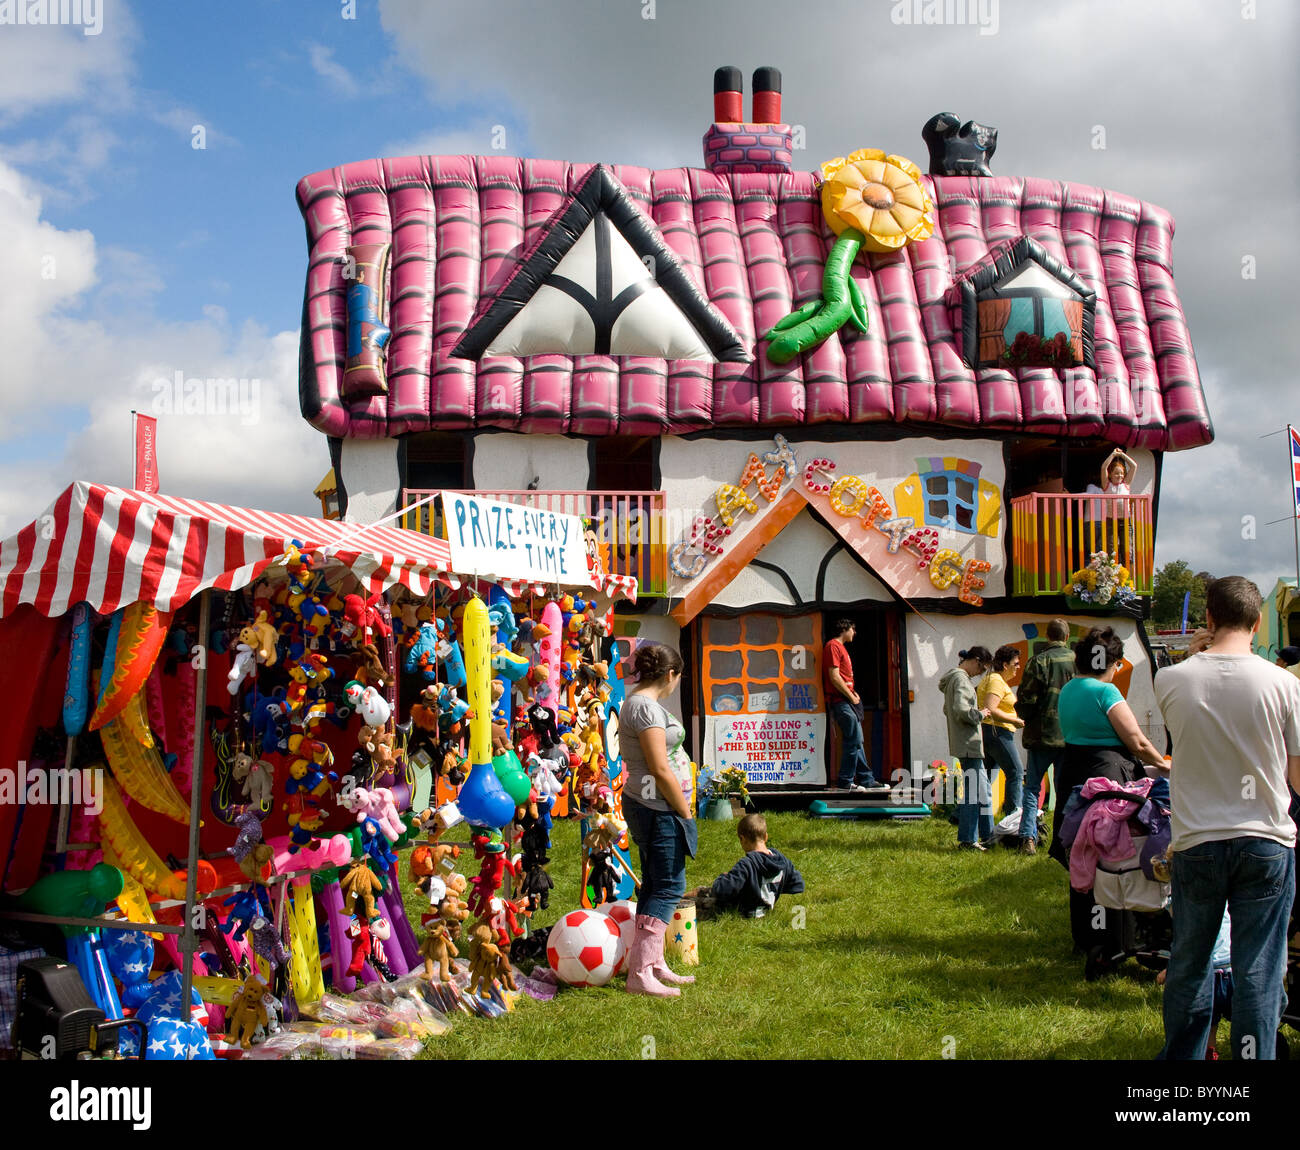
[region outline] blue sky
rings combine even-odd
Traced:
[[[1000,127],[995,171],[1073,180],[1120,190],[1170,209],[1178,222],[1174,269],[1219,439],[1213,447],[1167,458],[1159,559],[1186,556],[1196,569],[1244,569],[1265,584],[1295,565],[1289,524],[1263,526],[1289,511],[1281,440],[1257,437],[1299,417],[1290,347],[1300,231],[1296,154],[1296,9],[1262,2],[1251,19],[1239,0],[1181,0],[1132,6],[1119,0],[986,0],[998,17],[994,35],[972,26],[924,27],[898,20],[893,0],[827,0],[805,11],[774,0],[549,0],[500,0],[480,5],[413,0],[356,0],[351,20],[344,0],[238,0],[229,4],[105,0],[101,35],[70,28],[0,26],[0,293],[0,535],[31,519],[72,477],[129,482],[129,408],[149,408],[156,379],[238,376],[261,381],[258,417],[166,418],[159,430],[159,458],[166,489],[249,505],[311,511],[311,490],[328,465],[325,441],[297,416],[297,347],[307,249],[293,191],[300,177],[329,166],[386,155],[490,152],[494,127],[506,129],[506,153],[658,166],[699,165],[714,66],[777,64],[785,74],[786,118],[807,126],[807,163],[876,145],[924,161],[920,124],[943,108]],[[1241,517],[1259,521],[1258,539],[1242,541]],[[1244,255],[1259,261],[1254,280],[1239,274]],[[206,148],[191,147],[195,124],[206,130]]]

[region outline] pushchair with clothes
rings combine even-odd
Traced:
[[[1061,830],[1061,843],[1068,855],[1071,886],[1074,891],[1090,893],[1102,920],[1086,959],[1085,976],[1090,982],[1109,972],[1130,957],[1151,970],[1166,968],[1173,931],[1170,915],[1170,838],[1168,781],[1160,779],[1119,784],[1099,776],[1075,788],[1069,797]]]

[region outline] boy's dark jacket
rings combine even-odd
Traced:
[[[766,854],[756,851],[747,852],[728,873],[715,879],[710,889],[718,909],[735,908],[748,917],[761,917],[774,906],[778,896],[784,893],[801,893],[805,890],[803,878],[790,861],[777,850],[769,847],[770,853]]]

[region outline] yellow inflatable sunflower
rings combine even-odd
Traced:
[[[895,251],[914,241],[927,239],[933,233],[933,206],[923,186],[921,170],[908,159],[876,149],[863,149],[823,164],[822,206],[827,222],[837,237],[824,268],[822,296],[784,317],[762,337],[769,341],[768,359],[782,365],[801,352],[817,345],[848,322],[865,334],[868,321],[866,300],[849,272],[860,249],[883,253]]]

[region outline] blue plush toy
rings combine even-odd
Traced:
[[[224,933],[231,934],[233,941],[242,941],[254,918],[262,914],[258,895],[252,891],[237,891],[223,901],[223,905],[231,908],[229,916],[221,928]]]

